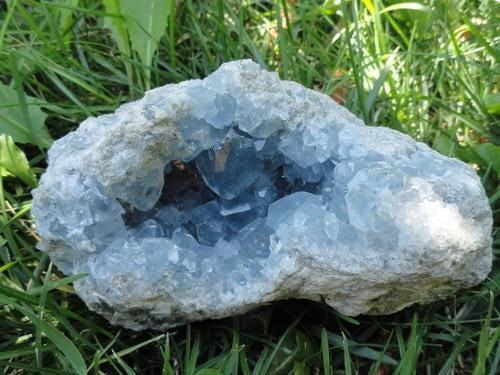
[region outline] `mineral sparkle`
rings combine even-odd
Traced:
[[[321,300],[347,315],[392,313],[416,302],[424,303],[476,284],[485,278],[491,268],[491,211],[476,172],[462,162],[441,155],[405,135],[386,128],[370,127],[326,96],[290,81],[281,81],[275,73],[267,72],[249,60],[228,62],[207,78],[171,84],[150,91],[140,100],[123,105],[114,113],[85,120],[78,129],[55,142],[49,152],[49,166],[35,192],[33,208],[37,229],[43,239],[39,246],[65,274],[89,274],[75,283],[75,289],[88,306],[113,322],[135,330],[148,328],[163,329],[189,321],[233,315],[274,300],[293,298]]]

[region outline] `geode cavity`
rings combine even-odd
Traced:
[[[33,196],[37,229],[44,240],[39,245],[65,274],[89,274],[75,283],[75,289],[90,308],[106,316],[111,322],[135,329],[152,328],[161,329],[185,322],[236,314],[270,301],[288,298],[321,300],[348,315],[390,313],[416,302],[427,302],[482,281],[491,268],[491,211],[476,172],[462,162],[441,155],[405,135],[386,128],[366,127],[360,120],[326,96],[290,81],[281,81],[275,73],[266,72],[249,60],[227,63],[207,78],[168,85],[147,92],[143,99],[123,105],[113,114],[88,119],[75,131],[58,140],[49,151],[49,166]]]

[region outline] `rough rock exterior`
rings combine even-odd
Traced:
[[[229,316],[275,300],[294,298],[321,300],[346,315],[391,313],[417,302],[422,303],[446,296],[461,288],[472,286],[484,279],[491,268],[491,212],[481,183],[473,170],[465,164],[432,151],[429,147],[391,129],[365,126],[359,119],[324,95],[292,82],[279,80],[277,74],[262,70],[256,63],[246,60],[227,63],[203,80],[192,80],[151,90],[140,100],[121,106],[115,113],[85,120],[78,129],[57,141],[49,151],[49,166],[34,194],[33,208],[37,229],[43,239],[39,246],[65,274],[89,274],[74,284],[77,292],[88,306],[113,322],[136,330],[148,328],[162,329],[190,321]]]

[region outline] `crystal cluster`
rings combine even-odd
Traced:
[[[393,130],[365,126],[360,120],[326,96],[293,82],[283,81],[247,59],[224,64],[208,78],[167,85],[148,92],[141,100],[123,105],[115,113],[85,120],[78,129],[57,141],[49,151],[49,166],[33,196],[33,212],[42,241],[39,245],[65,274],[88,274],[74,284],[76,291],[89,306],[115,323],[134,329],[162,329],[188,321],[228,316],[274,300],[297,297],[324,301],[345,314],[390,313],[416,302],[426,302],[480,282],[491,269],[491,212],[480,182],[474,171],[462,162],[439,155],[425,145]]]

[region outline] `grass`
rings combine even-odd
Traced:
[[[45,125],[55,140],[76,127],[85,117],[113,111],[120,103],[140,97],[147,88],[210,74],[223,61],[249,57],[281,75],[327,94],[350,109],[370,125],[388,126],[406,133],[445,154],[462,159],[474,166],[482,179],[495,216],[494,255],[498,259],[500,244],[499,228],[500,192],[497,181],[500,170],[499,85],[499,4],[493,0],[435,0],[407,3],[386,0],[264,1],[168,1],[167,27],[149,44],[155,51],[150,60],[134,47],[131,29],[125,18],[107,11],[103,4],[114,1],[66,0],[50,1],[12,0],[0,3],[0,79],[5,95],[0,104],[0,127],[8,110],[22,109],[4,131],[16,140],[16,125],[29,130],[17,144],[30,162],[25,167],[21,160],[0,174],[0,366],[5,374],[69,374],[78,373],[105,374],[319,374],[496,374],[500,361],[499,269],[497,260],[488,279],[474,289],[459,292],[455,297],[424,306],[414,306],[389,316],[348,318],[322,305],[303,301],[287,301],[267,306],[240,317],[197,323],[162,333],[150,331],[135,333],[109,325],[104,319],[88,310],[70,287],[75,278],[62,275],[44,254],[35,250],[37,238],[29,212],[31,201],[28,173],[41,174],[46,166],[47,146],[40,129]],[[119,33],[112,34],[108,25],[112,20]]]

